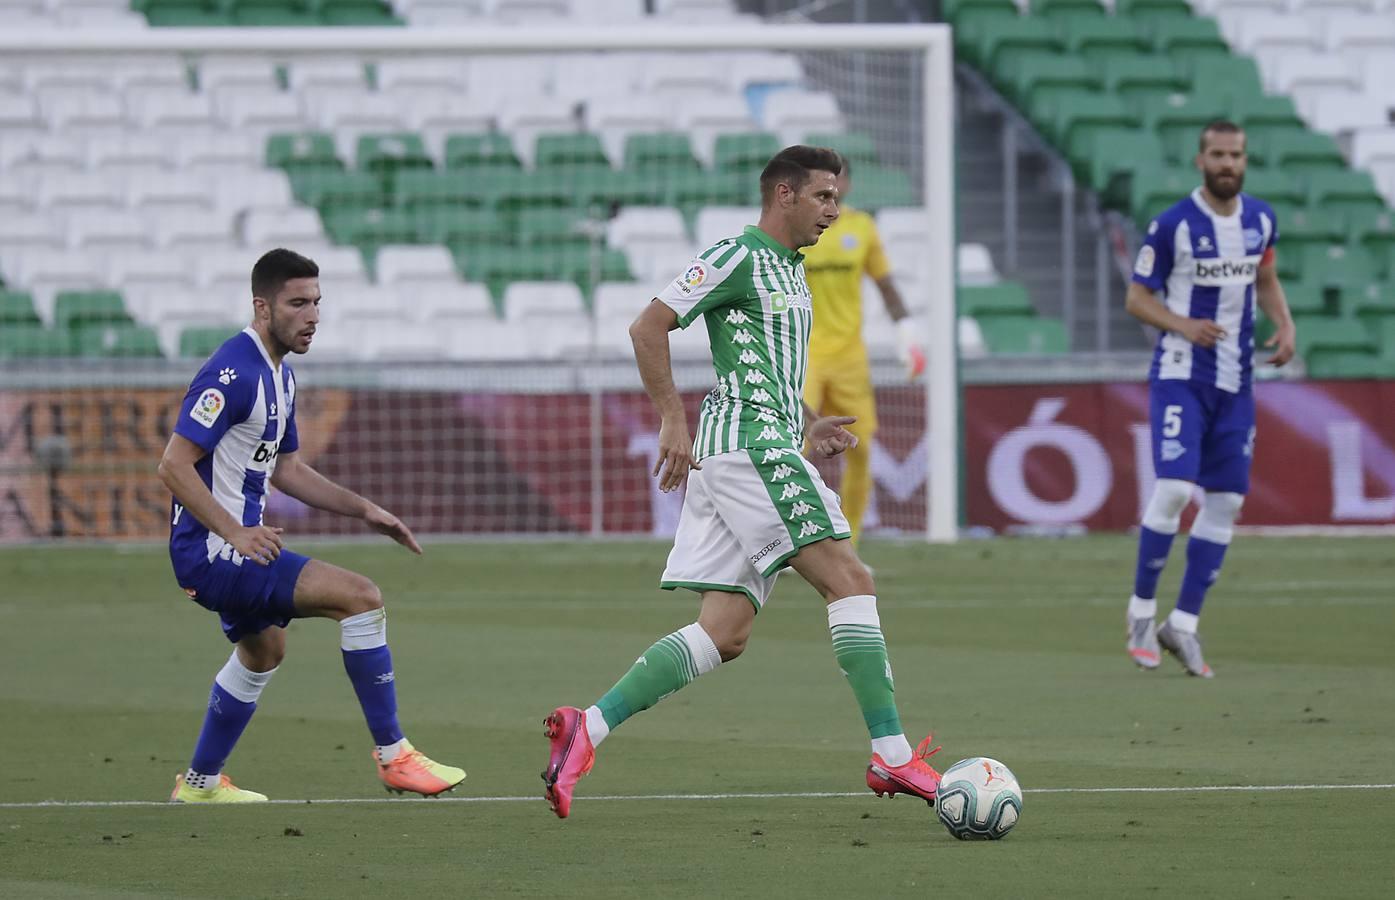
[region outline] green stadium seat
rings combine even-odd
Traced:
[[[1043,92],[1057,88],[1068,88],[1078,91],[1095,91],[1101,86],[1101,78],[1083,59],[1057,53],[1041,51],[1026,51],[1006,58],[995,75],[999,83],[1005,87],[1009,95],[1021,108],[1031,109]]]
[[[857,208],[873,212],[886,207],[903,207],[916,205],[919,193],[914,187],[908,174],[904,170],[888,167],[861,167],[854,170],[852,177],[852,193]]]
[[[1038,318],[1003,316],[991,316],[979,321],[985,344],[991,354],[1060,354],[1068,351],[1069,343],[1064,326],[1059,320]]]
[[[721,172],[744,173],[758,173],[783,146],[776,135],[764,132],[749,133],[721,134],[717,136],[714,147],[714,167]]]
[[[587,293],[593,285],[593,270],[596,277],[594,283],[632,280],[626,258],[618,250],[597,248],[594,254],[591,247],[583,245],[563,245],[544,248],[457,248],[457,264],[468,280],[485,282],[495,299],[501,298],[508,284],[517,281],[546,281],[567,280],[576,281]]]
[[[1056,143],[1060,146],[1068,146],[1078,130],[1098,131],[1109,128],[1131,127],[1138,125],[1138,117],[1128,105],[1118,97],[1106,94],[1088,93],[1079,93],[1058,98],[1051,109],[1052,129]]]
[[[702,175],[701,169],[685,167],[675,169],[642,169],[638,171],[611,171],[598,172],[576,182],[572,190],[575,201],[578,205],[589,206],[600,204],[615,206],[632,205],[660,205],[665,197],[665,180],[672,173],[695,174]]]
[[[237,0],[238,5],[232,11],[233,25],[245,27],[319,27],[322,23],[319,16],[310,10],[282,4],[276,4],[276,0]]]
[[[1395,287],[1384,280],[1368,283],[1364,288],[1342,292],[1340,299],[1340,311],[1343,316],[1357,318],[1376,329],[1383,327],[1386,321],[1395,321]],[[1385,348],[1395,356],[1395,345]]]
[[[0,328],[0,359],[24,359],[73,356],[74,352],[72,332],[62,328],[46,328],[38,324],[6,324],[5,328]]]
[[[227,12],[211,8],[201,0],[149,0],[143,11],[151,27],[227,27],[234,24],[232,18]]]
[[[1353,318],[1311,317],[1295,318],[1298,351],[1311,371],[1316,366],[1320,372],[1332,358],[1349,354],[1374,354],[1377,349],[1374,337],[1366,326]]]
[[[386,177],[390,177],[404,170],[432,169],[434,165],[426,150],[422,137],[418,134],[410,132],[376,133],[362,135],[357,140],[355,157],[358,170]]]
[[[416,218],[407,211],[399,209],[347,209],[329,211],[322,214],[325,230],[336,243],[352,245],[364,253],[366,258],[373,256],[379,247],[389,244],[411,244],[417,241],[418,228]]]
[[[1164,53],[1175,60],[1189,60],[1194,62],[1205,57],[1230,57],[1231,51],[1215,20],[1208,17],[1193,18],[1167,17],[1148,21],[1147,27],[1152,37],[1152,48],[1157,52]]]
[[[54,318],[56,328],[71,329],[94,323],[114,324],[129,323],[133,321],[125,307],[122,297],[117,291],[61,291],[56,295]]]
[[[1052,19],[1069,17],[1074,18],[1103,17],[1107,15],[1107,9],[1097,0],[1031,0],[1030,11],[1032,15]]]
[[[1136,173],[1143,170],[1156,171],[1166,167],[1161,144],[1153,135],[1138,130],[1109,128],[1086,133],[1090,140],[1084,164],[1085,179],[1100,196],[1103,203],[1108,208],[1126,210],[1129,206],[1132,183]]]
[[[454,249],[472,246],[491,246],[514,244],[514,233],[499,213],[492,209],[434,207],[418,211],[414,217],[419,241],[423,243],[446,244]]]
[[[1307,363],[1307,372],[1309,377],[1327,379],[1388,379],[1395,376],[1395,360],[1373,352],[1340,352],[1336,353],[1320,353]]]
[[[1285,256],[1292,254],[1301,255],[1303,248],[1310,246],[1325,247],[1344,243],[1347,235],[1346,217],[1341,214],[1318,208],[1301,207],[1281,212],[1276,208],[1281,244],[1278,254]]]
[[[387,202],[387,195],[379,178],[374,175],[362,172],[347,172],[335,170],[314,170],[300,172],[291,176],[291,181],[295,195],[301,202],[321,209],[340,208],[368,208],[385,206]]]
[[[1141,115],[1144,127],[1154,131],[1170,146],[1180,133],[1190,138],[1195,146],[1205,125],[1229,115],[1228,105],[1224,97],[1208,94],[1173,95],[1163,103],[1141,105],[1135,107]]]
[[[562,245],[567,244],[589,245],[594,242],[604,242],[604,221],[593,219],[583,211],[572,208],[559,209],[545,208],[521,209],[517,216],[516,232],[519,243],[523,245],[536,244]]]
[[[1250,166],[1246,171],[1244,188],[1245,192],[1276,205],[1286,204],[1296,206],[1304,203],[1304,195],[1298,179],[1283,172],[1261,167]],[[1280,228],[1281,241],[1283,232],[1281,223]]]
[[[1326,292],[1321,284],[1307,281],[1292,280],[1284,282],[1284,290],[1290,313],[1294,316],[1322,316],[1336,313],[1336,304],[1329,302]]]
[[[971,18],[987,16],[1018,17],[1019,11],[1014,0],[943,0],[941,7],[945,21],[959,27]]]
[[[1153,105],[1174,94],[1183,94],[1187,89],[1190,83],[1170,60],[1162,56],[1136,55],[1119,56],[1111,55],[1101,59],[1098,70],[1107,91],[1117,94],[1136,107],[1142,104]]]
[[[535,167],[541,169],[559,166],[571,166],[593,164],[609,168],[609,162],[599,137],[589,133],[575,133],[557,134],[540,134],[536,140]]]
[[[1287,96],[1260,95],[1248,97],[1233,96],[1229,117],[1245,128],[1248,132],[1268,128],[1281,128],[1300,129],[1306,127],[1298,113],[1292,99]]]
[[[1380,262],[1380,271],[1383,276],[1390,277],[1395,276],[1395,267],[1390,264],[1395,261],[1395,213],[1388,208],[1382,209],[1367,208],[1351,211],[1347,217],[1350,239],[1371,250]]]
[[[984,318],[1001,316],[1020,317],[1036,317],[1036,310],[1029,298],[1025,288],[1020,282],[1005,281],[994,285],[972,286],[959,286],[956,292],[957,296],[958,314],[979,318],[981,325]]]
[[[26,292],[6,290],[0,290],[0,324],[7,328],[20,325],[40,325],[40,319],[36,311],[32,295]]]
[[[1050,21],[1034,17],[1025,17],[1016,19],[994,20],[973,30],[975,45],[972,51],[980,67],[987,72],[993,72],[1001,62],[999,55],[1011,55],[1028,51],[1060,51],[1064,46]]]
[[[1309,246],[1302,248],[1299,255],[1301,276],[1305,282],[1317,284],[1326,289],[1343,292],[1358,292],[1378,279],[1378,268],[1375,260],[1369,251],[1359,246],[1332,245],[1328,246]]]
[[[576,187],[575,173],[556,171],[546,172],[522,173],[514,176],[496,178],[491,186],[490,200],[496,208],[505,213],[532,207],[563,207],[571,205]]]
[[[328,132],[275,133],[268,137],[265,152],[265,164],[270,167],[283,168],[289,171],[305,168],[328,169],[343,168],[343,163],[337,155],[334,139]]]
[[[1140,170],[1134,174],[1130,193],[1129,208],[1136,222],[1141,226],[1147,223],[1193,190],[1200,182],[1200,175],[1195,169],[1179,167],[1154,171]]]
[[[1313,131],[1305,131],[1289,135],[1272,135],[1265,148],[1264,157],[1268,165],[1277,166],[1298,176],[1315,171],[1345,170],[1346,162],[1334,138],[1327,134]]]
[[[476,134],[453,134],[447,137],[444,148],[445,164],[448,169],[479,167],[483,166],[521,168],[521,162],[508,135],[500,133],[491,132]]]
[[[113,357],[117,358],[158,357],[163,356],[156,332],[152,327],[121,323],[89,323],[75,330],[75,345],[79,355],[85,357]]]
[[[443,171],[427,170],[407,170],[397,173],[393,180],[393,195],[397,205],[415,210],[434,209],[458,209],[463,207],[480,206],[492,201],[494,184],[500,179],[520,177],[520,171],[512,167],[480,166]]]
[[[1270,155],[1271,147],[1276,155],[1278,150],[1295,140],[1302,140],[1307,131],[1303,125],[1277,124],[1268,124],[1246,128],[1246,148],[1249,164],[1255,167],[1268,167],[1277,165],[1275,157]]]
[[[658,132],[652,133],[631,134],[626,139],[624,147],[624,167],[629,170],[693,170],[701,167],[694,154],[688,135],[678,132]]]
[[[1147,50],[1148,46],[1138,26],[1129,19],[1114,17],[1074,16],[1060,20],[1060,32],[1063,43],[1069,52],[1091,58],[1095,56],[1120,51],[1141,53]]]
[[[391,27],[403,25],[403,21],[395,16],[389,6],[379,0],[317,0],[320,20],[324,25],[332,26],[369,27]]]
[[[229,338],[238,332],[238,327],[234,325],[227,326],[201,326],[185,328],[179,333],[178,356],[185,358],[195,358],[200,359],[209,357]]]
[[[1377,191],[1371,175],[1364,171],[1346,169],[1335,171],[1314,171],[1307,174],[1308,203],[1351,214],[1361,212],[1366,214],[1387,208],[1384,200]]]
[[[664,181],[664,204],[674,206],[695,206],[723,205],[740,206],[749,205],[758,198],[758,189],[749,174],[741,172],[721,171],[713,173],[701,172],[672,172]],[[859,170],[859,181],[862,174]]]
[[[1237,55],[1224,56],[1214,55],[1203,55],[1189,59],[1186,70],[1192,82],[1199,91],[1215,92],[1227,95],[1236,103],[1252,103],[1255,98],[1265,97],[1262,79],[1257,65],[1251,58]],[[1232,112],[1232,118],[1239,120]]]
[[[877,165],[878,161],[875,143],[871,135],[863,132],[834,133],[814,133],[806,136],[805,143],[811,146],[829,147],[837,151],[846,159],[850,160],[855,167],[865,165]]]
[[[1139,20],[1151,22],[1157,19],[1190,19],[1193,14],[1190,4],[1185,0],[1116,0],[1114,5],[1115,15],[1126,16]]]

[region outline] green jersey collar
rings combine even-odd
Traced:
[[[744,228],[743,234],[750,236],[774,251],[785,261],[792,265],[796,265],[805,259],[802,251],[797,249],[791,250],[771,237],[757,226],[749,225]]]

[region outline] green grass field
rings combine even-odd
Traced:
[[[373,576],[387,597],[404,727],[420,748],[471,773],[451,801],[389,800],[371,771],[368,736],[340,663],[336,628],[326,620],[295,623],[286,660],[228,769],[241,785],[299,803],[239,808],[110,805],[110,801],[162,801],[192,748],[209,682],[229,651],[213,617],[182,597],[161,548],[11,549],[0,554],[0,897],[936,897],[1389,897],[1395,868],[1389,848],[1395,831],[1395,554],[1389,539],[1238,539],[1202,625],[1215,681],[1188,679],[1169,657],[1157,673],[1136,672],[1123,653],[1123,612],[1133,565],[1129,538],[1104,537],[1065,541],[1006,540],[939,547],[869,544],[903,717],[913,742],[933,726],[944,747],[936,762],[989,754],[1010,764],[1027,790],[1021,824],[1005,842],[964,845],[947,836],[923,803],[859,794],[868,753],[860,715],[834,664],[821,603],[797,577],[782,582],[745,656],[628,723],[605,744],[567,822],[555,820],[540,797],[541,718],[558,703],[590,704],[654,639],[692,620],[693,598],[654,587],[667,548],[658,544],[484,544],[431,546],[421,560],[391,546],[361,544],[302,548]],[[1188,790],[1201,786],[1379,784],[1385,788],[1223,792]],[[1174,596],[1182,555],[1176,552],[1160,597]],[[1166,792],[1074,792],[1065,789],[1168,788]],[[91,801],[88,806],[34,806],[38,801]],[[771,794],[647,799],[658,795]]]

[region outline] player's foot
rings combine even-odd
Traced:
[[[1138,617],[1128,616],[1127,621],[1127,651],[1137,665],[1146,670],[1156,669],[1160,662],[1160,650],[1155,621],[1150,617]]]
[[[1157,631],[1157,640],[1161,647],[1171,653],[1183,666],[1190,675],[1206,678],[1215,677],[1212,669],[1205,662],[1202,655],[1201,643],[1198,634],[1176,630],[1166,621]]]
[[[389,792],[399,794],[414,792],[430,798],[453,789],[466,779],[466,773],[462,769],[441,764],[425,756],[404,739],[402,748],[394,759],[386,763],[379,762],[375,751],[373,755],[380,778]]]
[[[885,763],[879,754],[874,753],[867,769],[866,781],[869,787],[879,797],[884,796],[893,797],[899,793],[907,793],[922,798],[933,807],[937,794],[940,775],[925,761],[940,749],[939,745],[931,749],[932,735],[926,737],[917,747],[910,761],[901,766],[892,767]]]
[[[235,787],[226,774],[221,774],[217,785],[207,789],[199,789],[185,783],[185,773],[178,773],[175,779],[175,787],[170,798],[171,802],[190,803],[236,803],[267,802],[267,795]]]
[[[544,719],[545,734],[550,741],[551,749],[548,766],[541,776],[545,784],[545,797],[558,818],[566,818],[569,814],[573,791],[577,781],[592,769],[594,762],[594,750],[587,730],[584,711],[574,707],[560,707]]]

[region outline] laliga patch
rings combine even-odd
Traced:
[[[1155,262],[1155,252],[1153,247],[1145,244],[1139,251],[1136,262],[1135,269],[1135,273],[1140,276],[1145,278],[1151,276],[1154,270]]]
[[[678,289],[685,294],[689,294],[704,283],[707,278],[707,270],[702,262],[694,262],[676,282]]]
[[[212,427],[226,405],[224,395],[218,389],[210,388],[203,392],[193,406],[190,412],[190,418],[207,428]]]

